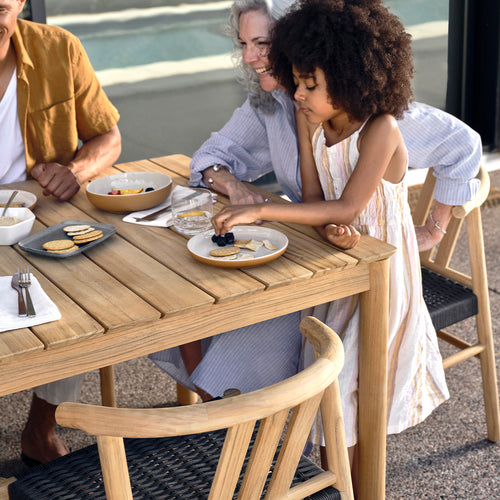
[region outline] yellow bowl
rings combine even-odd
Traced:
[[[172,185],[172,181],[171,177],[165,174],[153,172],[127,172],[125,173],[116,174],[96,179],[88,184],[86,190],[87,196],[90,202],[99,209],[112,212],[130,212],[148,209],[155,206],[164,201],[170,192]],[[141,193],[129,194],[109,194],[113,189],[118,190],[133,190],[142,189]],[[153,190],[146,191],[147,188],[153,188]]]

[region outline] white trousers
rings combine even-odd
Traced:
[[[35,387],[34,392],[38,398],[42,399],[53,405],[58,405],[63,402],[76,402],[79,400],[84,378],[84,374],[80,374],[68,378],[59,380],[46,384]]]

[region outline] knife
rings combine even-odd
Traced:
[[[15,273],[12,277],[11,283],[11,287],[17,291],[18,293],[18,315],[21,316],[25,316],[27,315],[26,306],[23,295],[22,290],[18,282],[19,277],[17,273]]]
[[[150,221],[155,220],[166,212],[171,211],[171,204],[168,205],[168,206],[144,216],[140,217],[134,217],[135,222],[136,221]]]

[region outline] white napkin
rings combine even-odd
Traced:
[[[158,216],[158,218],[154,220],[135,220],[135,218],[143,217],[156,212],[171,205],[171,192],[166,200],[152,208],[145,210],[134,212],[127,215],[122,219],[123,221],[136,224],[153,226],[164,227],[170,227],[173,223],[173,219],[171,209]],[[176,185],[172,191],[179,191],[185,195],[186,197],[195,192],[194,190],[184,186]],[[212,199],[215,204],[217,197],[216,193],[212,193]]]
[[[0,301],[0,332],[28,327],[57,320],[61,318],[61,314],[55,304],[44,291],[36,277],[31,274],[31,285],[29,289],[33,304],[37,315],[33,317],[23,316],[18,316],[18,294],[16,290],[11,287],[11,276],[0,276],[0,289],[2,297]]]

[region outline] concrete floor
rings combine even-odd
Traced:
[[[474,358],[449,369],[446,374],[451,397],[422,423],[399,434],[389,436],[387,443],[387,499],[491,499],[500,498],[500,443],[493,444],[486,439],[486,431],[479,364]],[[116,366],[117,395],[120,406],[139,407],[163,406],[175,404],[175,383],[146,358],[140,358]],[[25,467],[20,461],[20,434],[26,418],[31,398],[31,390],[0,398],[0,477],[8,477]],[[493,325],[495,338],[497,367],[500,360],[500,247],[500,232],[498,228],[500,205],[493,205],[482,210]],[[99,404],[99,379],[97,371],[87,374],[82,397],[83,402]],[[74,450],[93,442],[92,438],[82,432],[61,428],[59,432]],[[475,320],[468,320],[461,327],[472,341],[475,325]],[[460,241],[457,250],[457,262],[465,262],[464,241]],[[491,173],[492,185],[500,189],[500,171]],[[449,352],[449,347],[443,347],[443,353]]]

